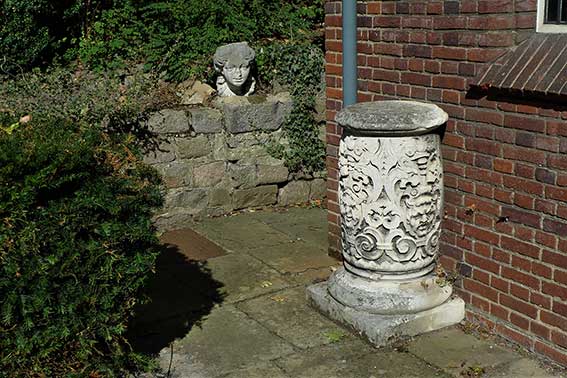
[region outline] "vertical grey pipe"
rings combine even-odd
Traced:
[[[357,14],[357,0],[342,0],[342,39],[343,53],[342,57],[343,69],[343,107],[356,103],[357,97],[357,24],[356,20]]]

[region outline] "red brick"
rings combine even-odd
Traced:
[[[548,356],[558,363],[564,366],[567,366],[567,354],[564,350],[562,351],[557,348],[536,340],[535,343],[535,351],[542,354]]]
[[[502,235],[500,239],[501,240],[500,245],[502,248],[527,256],[534,258],[538,258],[540,253],[540,249],[538,246],[520,241],[506,236]]]
[[[428,2],[427,5],[427,14],[442,14],[443,12],[443,3],[441,2]]]
[[[544,164],[546,160],[546,156],[544,152],[528,148],[519,147],[517,146],[503,145],[502,148],[504,158],[515,160],[526,161],[535,164]]]
[[[433,29],[437,30],[448,29],[465,29],[467,21],[466,17],[456,16],[443,16],[434,18],[433,23]]]
[[[512,29],[515,25],[515,18],[511,15],[499,15],[495,16],[488,16],[470,17],[468,24],[469,29],[495,30],[508,29]]]
[[[504,320],[508,320],[509,318],[510,311],[508,310],[504,307],[491,303],[490,311],[490,315],[491,314],[499,318]]]
[[[505,294],[500,293],[499,298],[499,303],[504,306],[511,309],[528,316],[533,319],[536,319],[538,311],[536,307],[523,301],[514,298]]]
[[[522,316],[515,313],[511,313],[510,316],[510,322],[520,328],[525,330],[529,330],[530,326],[530,320],[527,318]]]
[[[467,55],[467,51],[465,48],[453,47],[438,46],[434,46],[432,52],[432,58],[437,59],[460,60],[465,60]]]
[[[374,69],[372,72],[372,79],[375,80],[384,81],[388,81],[398,83],[400,82],[400,73],[397,71],[392,70]]]
[[[489,123],[497,125],[503,125],[503,118],[502,114],[497,113],[489,111],[485,111],[471,108],[467,108],[465,114],[465,119],[474,121],[481,122]]]
[[[546,265],[535,262],[532,262],[531,271],[533,274],[538,276],[550,279],[552,276],[552,269]]]
[[[550,335],[550,328],[540,323],[535,321],[531,321],[530,326],[530,331],[536,335],[537,335],[545,339],[549,339]]]
[[[529,273],[531,272],[531,265],[532,263],[530,259],[527,259],[520,256],[514,255],[512,257],[512,263],[511,265],[515,268],[522,270]]]
[[[457,77],[453,76],[433,76],[433,86],[439,88],[463,90],[466,88],[466,82],[464,78]]]
[[[514,11],[514,2],[511,0],[480,0],[478,3],[478,11],[480,14],[485,13],[506,13]]]
[[[512,115],[505,115],[504,121],[504,125],[507,127],[538,132],[542,133],[545,132],[545,121],[542,119],[530,118]]]
[[[543,184],[537,182],[511,176],[503,176],[503,182],[504,186],[512,189],[540,196],[542,196],[544,192],[544,188]]]
[[[515,269],[503,266],[501,268],[501,273],[503,277],[513,280],[516,282],[532,288],[539,291],[540,280],[534,276],[523,273]]]
[[[472,48],[467,50],[467,60],[474,62],[479,62],[481,63],[493,61],[508,51],[505,49],[496,49],[476,48]]]
[[[399,28],[401,25],[401,17],[397,16],[385,16],[379,15],[373,17],[373,27],[376,28]]]
[[[516,191],[514,198],[514,204],[522,208],[532,210],[534,209],[534,201],[535,197],[517,192]],[[535,227],[539,227],[539,223],[538,221],[538,226]]]
[[[543,261],[549,264],[554,265],[560,268],[567,269],[567,255],[560,253],[558,253],[554,251],[544,250],[542,254],[542,261]]]
[[[499,301],[498,300],[498,292],[488,286],[478,282],[471,279],[465,278],[463,281],[464,288],[467,290],[480,295],[485,298],[489,299],[495,302]]]
[[[494,191],[494,198],[498,201],[510,204],[513,203],[513,192],[506,190],[495,188]]]
[[[516,3],[516,7],[515,11],[517,12],[536,11],[537,9],[537,0],[517,0]]]
[[[376,54],[380,54],[397,56],[401,56],[402,54],[403,49],[401,45],[390,43],[375,43],[374,46],[374,53]],[[342,75],[342,70],[341,73]]]
[[[476,296],[472,296],[471,301],[473,306],[474,306],[482,310],[483,311],[488,312],[490,308],[490,303],[487,301]]]
[[[536,27],[536,17],[535,13],[533,14],[529,13],[527,14],[517,14],[515,18],[515,22],[517,30],[518,29],[532,29]]]
[[[496,156],[500,156],[501,147],[499,143],[492,141],[481,139],[476,139],[470,138],[465,140],[467,150],[475,151],[490,155]]]
[[[551,299],[547,296],[543,295],[539,293],[531,292],[530,297],[530,302],[542,308],[549,309],[551,308]]]
[[[495,170],[498,171],[506,173],[512,173],[514,168],[514,163],[508,160],[498,159],[494,159],[493,164]]]
[[[476,255],[471,253],[465,253],[465,260],[469,263],[484,270],[497,274],[499,274],[500,270],[500,265],[490,260]]]
[[[555,313],[565,317],[567,317],[567,303],[563,303],[555,300],[553,303],[553,310]]]
[[[553,233],[559,236],[560,237],[567,237],[567,223],[563,222],[559,222],[549,218],[545,218],[543,222],[543,230],[549,232]]]
[[[479,36],[479,46],[484,47],[506,47],[514,45],[514,33],[504,33],[500,32],[498,33],[486,33]]]
[[[567,300],[567,287],[565,286],[561,286],[554,283],[544,281],[543,283],[542,281],[542,292],[551,296],[559,298],[564,301]]]
[[[547,160],[547,164],[549,167],[561,170],[567,171],[567,156],[563,155],[549,155]]]
[[[512,283],[510,286],[510,292],[513,296],[523,300],[527,302],[528,300],[529,302],[530,292],[528,289],[518,285]]]
[[[401,81],[405,83],[420,85],[425,86],[430,86],[431,84],[431,76],[427,74],[421,74],[409,72],[405,72],[401,74]]]
[[[372,14],[380,14],[381,12],[381,7],[382,3],[380,2],[368,2],[367,5],[367,13]]]
[[[563,330],[567,330],[567,318],[542,310],[540,313],[540,319],[545,323],[559,328]]]

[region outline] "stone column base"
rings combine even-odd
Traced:
[[[409,337],[443,328],[458,323],[465,318],[465,302],[459,297],[453,297],[441,304],[431,309],[409,314],[395,315],[387,315],[375,314],[346,306],[337,301],[329,294],[327,281],[312,285],[307,288],[307,298],[309,303],[330,318],[351,328],[363,335],[375,346],[383,346],[401,337]]]

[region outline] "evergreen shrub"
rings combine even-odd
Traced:
[[[130,136],[118,133],[108,135],[101,128],[59,118],[36,118],[27,123],[19,123],[4,114],[0,120],[0,213],[0,376],[15,377],[117,376],[126,368],[139,366],[147,360],[132,352],[123,336],[145,280],[153,269],[158,248],[158,242],[151,224],[151,214],[161,203],[160,180],[156,172],[139,161]]]

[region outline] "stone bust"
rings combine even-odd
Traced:
[[[234,96],[247,96],[253,93],[255,89],[255,80],[250,74],[255,58],[255,53],[253,49],[249,47],[248,42],[239,42],[225,45],[218,47],[214,56],[214,66],[219,75],[216,82],[218,95],[223,97]]]

